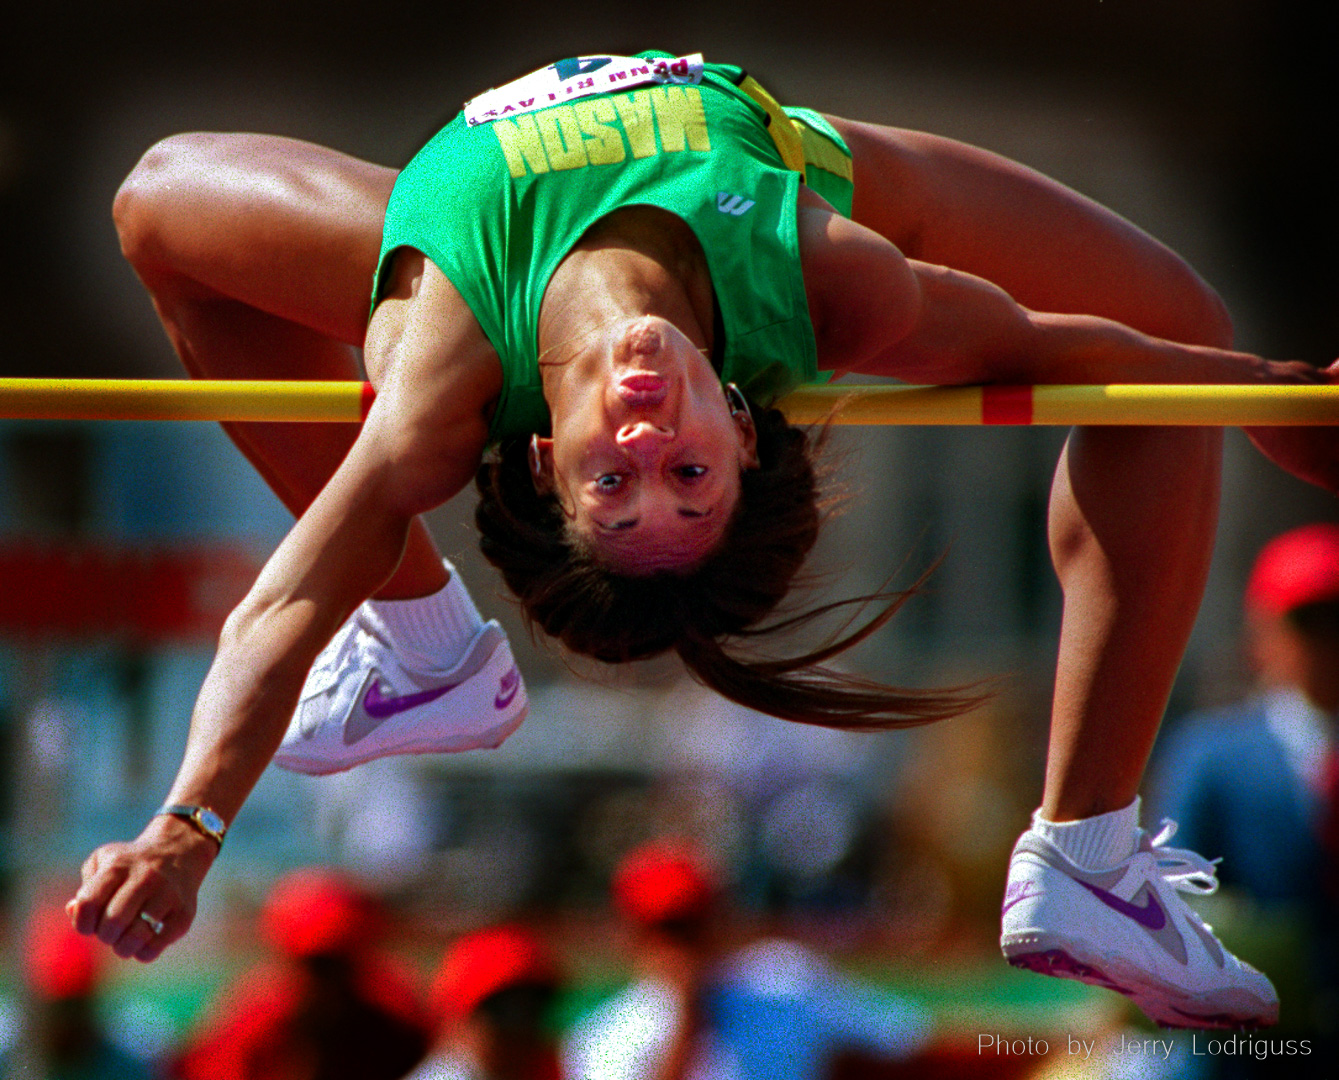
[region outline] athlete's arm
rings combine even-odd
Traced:
[[[487,343],[445,278],[420,257],[399,258],[388,296],[379,306],[368,331],[368,366],[381,380],[377,400],[345,461],[270,558],[247,597],[229,617],[195,707],[183,762],[167,801],[207,806],[231,822],[273,755],[293,713],[304,679],[315,657],[353,609],[391,575],[399,562],[412,519],[466,487],[477,469],[487,434],[484,406],[497,394],[498,371],[488,360]],[[99,847],[84,864],[82,886],[69,908],[77,928],[110,944],[119,955],[151,961],[187,930],[193,917],[198,889],[217,851],[215,843],[175,817],[155,817],[136,841]],[[164,923],[163,933],[151,936],[141,910]]]
[[[802,206],[799,216],[802,261],[818,348],[819,368],[901,378],[909,383],[958,385],[987,383],[1040,384],[1313,382],[1326,379],[1309,364],[1269,361],[1250,354],[1170,342],[1098,316],[1037,312],[1026,309],[996,285],[975,275],[907,258],[882,236],[819,205]]]

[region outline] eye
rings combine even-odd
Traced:
[[[701,465],[683,465],[676,468],[674,473],[684,480],[695,480],[707,474],[708,467]]]
[[[621,485],[623,481],[623,476],[618,473],[607,473],[599,476],[595,479],[594,484],[596,490],[602,493],[608,493],[617,490]]]

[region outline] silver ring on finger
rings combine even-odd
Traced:
[[[147,911],[139,911],[138,918],[147,924],[155,936],[159,935],[163,932],[164,926],[164,922],[149,915]]]

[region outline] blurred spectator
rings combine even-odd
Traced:
[[[411,976],[376,948],[385,915],[374,899],[339,875],[310,868],[291,873],[273,886],[260,916],[263,933],[277,957],[245,975],[216,1002],[175,1063],[174,1075],[182,1080],[400,1080],[422,1059],[428,1044],[428,1024]]]
[[[365,880],[375,880],[384,896],[389,890],[408,891],[422,880],[434,850],[441,807],[440,793],[426,774],[420,757],[392,757],[362,764],[357,768],[323,777],[321,783],[312,787],[315,831],[337,862]]]
[[[688,835],[723,862],[738,866],[743,878],[734,887],[752,905],[850,920],[857,908],[867,905],[872,884],[868,842],[876,823],[876,805],[889,789],[898,764],[886,735],[797,725],[744,707],[687,680],[679,680],[660,701],[661,729],[673,735],[664,755],[688,805],[677,819],[663,817],[651,835]]]
[[[551,1025],[552,1008],[561,983],[558,965],[539,936],[522,926],[510,925],[484,929],[462,937],[447,950],[433,983],[432,1004],[440,1022],[438,1040],[428,1058],[409,1080],[562,1080],[557,1045]]]
[[[1151,797],[1156,811],[1179,822],[1176,843],[1224,860],[1217,873],[1225,889],[1234,889],[1268,919],[1293,923],[1294,963],[1302,977],[1301,994],[1283,994],[1282,1025],[1309,1028],[1332,1041],[1339,1033],[1339,979],[1334,922],[1339,903],[1333,877],[1339,867],[1334,831],[1339,819],[1336,723],[1339,719],[1339,524],[1313,524],[1281,534],[1261,549],[1244,594],[1246,647],[1255,682],[1255,693],[1237,704],[1193,714],[1170,730],[1156,757]]]
[[[919,1051],[928,1028],[922,1012],[896,999],[879,997],[846,981],[824,960],[804,946],[790,941],[762,939],[740,946],[732,940],[723,896],[700,856],[690,849],[655,842],[635,849],[622,861],[613,881],[614,903],[634,933],[634,982],[600,1006],[574,1028],[564,1055],[569,1076],[592,1080],[817,1080],[826,1076],[837,1053],[856,1049],[882,1059],[905,1058]]]
[[[104,960],[111,954],[96,939],[75,933],[62,907],[39,908],[30,920],[24,958],[24,970],[29,998],[30,1025],[13,1046],[0,1047],[0,1075],[31,1077],[35,1080],[146,1080],[153,1075],[148,1064],[130,1055],[112,1041],[98,1015],[98,1000],[104,977]]]

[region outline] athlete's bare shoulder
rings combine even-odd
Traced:
[[[860,370],[862,363],[905,334],[919,313],[920,293],[915,277],[899,249],[876,232],[844,217],[822,198],[806,188],[801,188],[797,213],[800,256],[820,367],[841,372]]]
[[[413,381],[419,398],[436,397],[448,403],[453,415],[445,420],[485,418],[502,389],[502,371],[498,355],[470,308],[448,277],[423,253],[405,247],[392,254],[386,282],[368,328],[364,356],[369,379],[379,392],[391,382]]]

